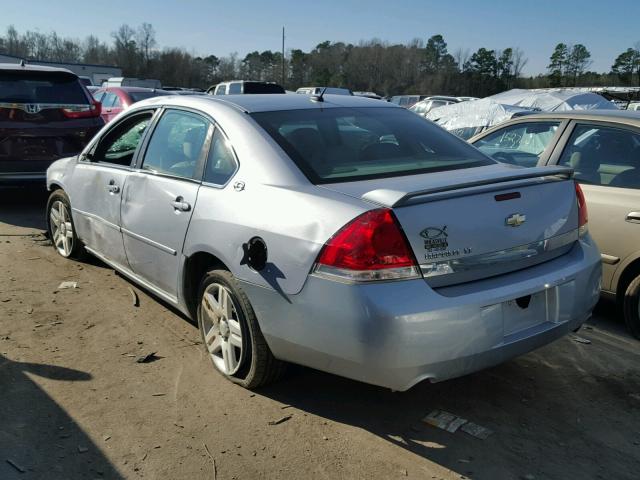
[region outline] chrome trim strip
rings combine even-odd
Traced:
[[[620,260],[620,258],[602,253],[601,254],[601,261],[606,264],[613,265],[617,264]]]
[[[131,237],[156,248],[164,252],[174,256],[177,255],[177,251],[171,248],[159,243],[152,240],[148,238],[123,228],[121,228],[122,233],[126,234]]]
[[[491,267],[497,267],[515,262],[532,259],[546,253],[549,253],[578,241],[579,237],[578,228],[569,232],[531,243],[505,249],[471,256],[440,260],[419,265],[424,278],[431,278],[466,273]],[[520,268],[516,264],[513,269]]]
[[[139,284],[144,288],[150,291],[164,300],[178,307],[179,307],[178,299],[166,292],[156,287],[130,270],[117,263],[111,261],[101,254],[89,247],[84,247],[87,251],[112,267],[127,278]]]
[[[7,108],[23,110],[27,113],[36,114],[43,110],[48,109],[76,108],[80,107],[88,109],[92,108],[90,103],[82,104],[68,104],[46,103],[20,103],[2,102],[0,104],[0,108]],[[32,112],[27,111],[28,106],[35,106],[36,110]]]
[[[77,208],[72,207],[72,212],[74,212],[80,214],[84,216],[92,219],[97,220],[114,229],[121,232],[121,228],[117,225],[95,214],[77,209]]]

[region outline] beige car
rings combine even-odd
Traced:
[[[503,123],[471,138],[469,142],[491,157],[502,162],[528,167],[539,165],[567,165],[574,168],[576,180],[580,183],[587,201],[590,233],[600,248],[603,266],[602,290],[603,294],[615,297],[622,311],[628,328],[636,338],[640,338],[640,112],[618,111],[599,111],[579,112],[573,111],[530,115]]]

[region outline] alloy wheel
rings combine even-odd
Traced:
[[[216,283],[211,283],[204,291],[201,304],[201,319],[204,338],[207,349],[212,358],[216,368],[226,375],[232,375],[237,372],[243,361],[243,348],[242,329],[237,308],[234,302],[232,293],[223,285]]]
[[[70,214],[66,205],[61,200],[56,200],[52,205],[49,211],[52,241],[58,252],[64,257],[69,257],[73,249],[74,236],[72,223]]]

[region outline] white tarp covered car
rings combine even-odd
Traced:
[[[582,91],[574,89],[537,89],[533,90],[521,89],[512,89],[486,98],[488,98],[500,103],[523,107],[536,108],[543,111],[553,112],[557,111],[580,110],[605,109],[618,109],[615,104],[600,95],[596,93]]]
[[[430,111],[424,116],[463,139],[468,139],[490,127],[519,116],[533,113],[538,110],[530,108],[515,106],[499,102],[490,98],[486,98],[469,102],[464,102],[447,105]]]

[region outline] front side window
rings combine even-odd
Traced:
[[[550,122],[529,122],[512,125],[496,131],[475,142],[474,146],[497,161],[527,167],[532,167],[536,166],[540,157],[552,140],[560,124],[559,120]]]
[[[189,112],[174,110],[168,110],[163,115],[153,132],[144,156],[142,168],[144,170],[186,178],[195,179],[198,175],[203,149],[210,124],[207,120],[200,116]]]
[[[570,166],[574,169],[575,179],[582,183],[623,188],[640,189],[640,134],[627,130],[596,125],[577,124],[559,160],[559,164]]]
[[[226,139],[222,134],[219,129],[216,129],[211,144],[204,176],[204,181],[210,183],[217,185],[223,185],[231,178],[237,167],[236,161],[232,150]]]
[[[218,85],[215,90],[215,95],[225,95],[226,91],[226,85]]]
[[[433,124],[404,109],[392,107],[369,107],[365,108],[323,108],[253,113],[252,117],[268,132],[313,183],[331,183],[461,169],[493,164],[494,162],[466,143]]]
[[[151,121],[152,112],[145,112],[145,113],[134,116],[126,120],[108,132],[103,138],[99,140],[90,157],[91,161],[109,163],[124,166],[129,166],[138,147],[146,129]]]

